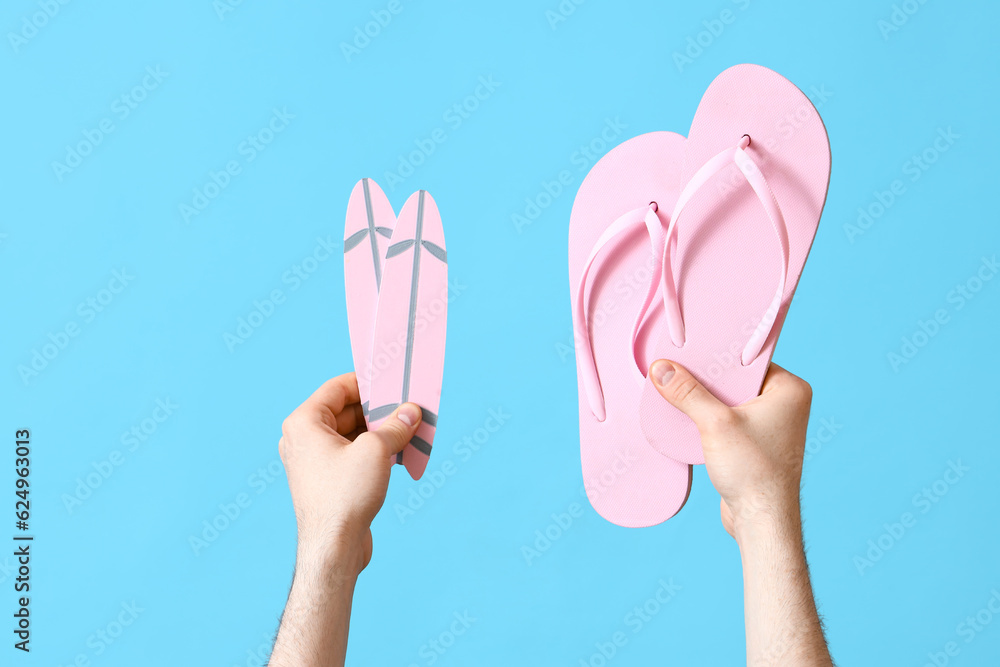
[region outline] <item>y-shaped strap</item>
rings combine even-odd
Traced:
[[[768,217],[781,247],[782,262],[778,286],[773,298],[746,345],[741,355],[741,364],[747,366],[759,355],[776,321],[778,310],[783,302],[789,261],[789,253],[786,223],[777,201],[757,165],[745,150],[750,145],[750,137],[745,135],[736,147],[724,150],[709,160],[691,179],[681,194],[670,218],[663,252],[661,274],[661,292],[666,313],[669,333],[674,346],[681,347],[685,341],[684,322],[680,311],[674,274],[671,266],[672,252],[676,244],[675,231],[679,217],[698,190],[731,162],[735,163],[756,194]]]
[[[605,403],[591,343],[588,317],[592,285],[591,274],[599,274],[605,261],[619,258],[619,246],[629,231],[644,223],[650,236],[651,250],[654,257],[659,253],[664,236],[663,226],[657,214],[657,205],[653,202],[647,207],[632,210],[615,220],[601,235],[591,251],[579,281],[573,305],[573,322],[577,340],[577,355],[582,383],[592,412],[600,422],[606,418]],[[636,329],[643,319],[644,312],[640,311],[636,323]],[[659,272],[659,263],[654,261],[654,274]],[[654,275],[653,287],[660,278]]]

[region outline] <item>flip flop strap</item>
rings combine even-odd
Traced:
[[[657,214],[657,206],[653,202],[649,206],[632,210],[619,217],[605,229],[594,245],[586,262],[578,284],[573,305],[573,320],[580,375],[591,411],[600,422],[606,418],[605,402],[591,342],[589,314],[593,275],[599,275],[605,261],[619,257],[619,249],[628,232],[645,223],[650,239],[652,255],[657,258],[664,237],[663,225]],[[660,262],[653,261],[654,274],[660,271]],[[659,275],[654,275],[652,286],[659,282]],[[643,314],[640,310],[636,326],[642,319]]]
[[[747,366],[759,355],[777,319],[778,310],[783,303],[789,262],[789,253],[786,222],[780,208],[758,165],[745,150],[750,145],[750,137],[745,135],[736,147],[726,149],[712,158],[694,175],[681,193],[669,222],[662,258],[661,277],[661,291],[670,336],[674,346],[681,347],[685,341],[685,328],[679,305],[672,258],[677,243],[675,232],[679,218],[696,193],[719,172],[734,161],[740,171],[757,196],[767,215],[780,244],[782,263],[777,289],[767,309],[759,321],[741,354],[741,364]]]

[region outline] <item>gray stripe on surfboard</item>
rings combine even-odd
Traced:
[[[373,408],[369,410],[367,402],[361,405],[365,413],[371,421],[376,421],[391,414],[399,405],[398,403],[389,404]],[[422,415],[420,420],[430,426],[437,426],[437,414],[422,407],[421,408]]]
[[[381,261],[378,249],[378,243],[375,234],[375,228],[373,211],[369,188],[369,179],[363,178],[363,185],[368,223],[368,233],[370,237],[374,267],[375,271],[377,292],[380,288],[381,278]]]
[[[414,245],[414,240],[405,240],[389,246],[387,250],[386,257],[387,259],[395,256],[403,252],[410,247]]]
[[[401,402],[406,402],[409,396],[410,378],[412,367],[415,326],[417,307],[418,286],[420,265],[423,218],[426,191],[420,189],[419,194],[417,218],[414,242],[414,250],[409,312],[406,344]]]
[[[447,265],[447,255],[445,249],[429,241],[423,240],[422,244],[432,255]]]
[[[368,411],[368,416],[370,421],[377,421],[389,415],[398,407],[399,403],[394,403],[372,408]]]
[[[369,233],[367,229],[363,229],[353,234],[344,241],[344,251],[345,253],[349,251],[359,244],[365,237]]]
[[[411,440],[409,444],[425,455],[429,456],[432,448],[431,444],[421,438],[415,435]]]
[[[391,238],[392,229],[382,226],[376,226],[375,231],[387,238]]]
[[[369,406],[369,403],[370,402],[366,401],[361,404],[364,416],[368,416],[369,412],[368,410]]]

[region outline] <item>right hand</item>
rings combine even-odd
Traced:
[[[414,435],[421,421],[421,409],[414,403],[405,403],[397,408],[377,430],[367,433],[355,374],[351,373],[329,380],[287,418],[283,424],[279,450],[286,472],[297,519],[299,568],[314,559],[321,568],[329,561],[345,562],[347,574],[355,576],[370,562],[372,552],[371,523],[384,502],[388,488],[393,455],[402,450]]]
[[[683,367],[674,362],[659,359],[650,366],[650,377],[661,396],[692,419],[700,432],[707,471],[713,484],[722,497],[721,514],[725,530],[739,540],[743,530],[763,522],[792,519],[798,524],[800,483],[812,391],[808,383],[775,364],[771,364],[760,395],[739,406],[729,407],[715,397]]]

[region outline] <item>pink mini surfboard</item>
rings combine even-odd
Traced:
[[[374,330],[371,364],[371,389],[368,413],[369,428],[374,429],[401,403],[414,402],[422,408],[423,419],[415,436],[397,457],[396,462],[404,465],[413,479],[421,478],[428,461],[436,429],[443,375],[447,317],[448,279],[446,246],[440,213],[432,197],[422,190],[411,195],[402,208],[386,253]]]
[[[396,221],[396,216],[385,194],[373,180],[366,178],[358,182],[353,189],[347,208],[344,239],[344,261],[347,316],[354,363],[362,406],[367,418],[370,394],[371,360],[378,296],[383,276],[386,252]]]

